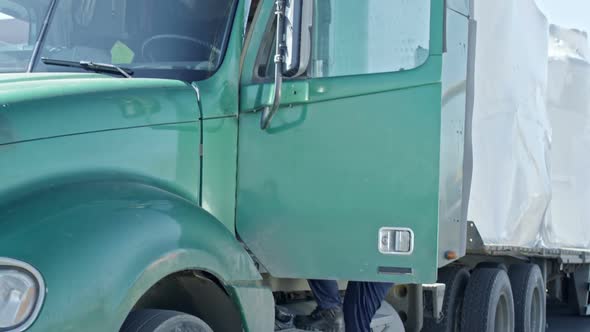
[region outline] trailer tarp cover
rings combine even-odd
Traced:
[[[581,31],[551,26],[550,33],[548,84],[548,112],[553,135],[551,151],[551,175],[553,196],[551,204],[551,217],[544,228],[543,237],[545,247],[554,247],[580,249],[590,249],[590,68],[587,33]]]
[[[546,108],[547,75],[548,69],[548,22],[533,0],[506,1],[480,1],[475,7],[475,18],[478,22],[475,73],[475,97],[473,120],[473,151],[474,155],[473,176],[468,218],[475,222],[486,245],[501,245],[527,247],[543,246],[545,242],[543,236],[551,233],[544,231],[549,219],[549,209],[551,197],[550,160],[551,131]]]
[[[486,245],[537,248],[590,250],[590,56],[587,33],[581,31],[551,26],[532,0],[512,1],[478,1],[475,14],[478,23],[475,80],[475,102],[473,123],[474,167],[472,188],[469,209],[469,219],[475,222]]]

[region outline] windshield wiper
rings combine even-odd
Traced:
[[[112,64],[96,63],[89,61],[74,61],[62,60],[46,58],[41,58],[41,60],[44,64],[49,65],[62,66],[66,67],[81,68],[85,70],[97,72],[104,72],[122,75],[127,78],[131,78],[134,72],[130,69],[120,67]]]

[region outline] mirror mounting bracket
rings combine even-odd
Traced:
[[[283,53],[285,46],[283,38],[284,38],[285,21],[285,0],[276,0],[275,3],[276,8],[275,13],[277,21],[276,48],[274,59],[275,66],[274,85],[274,95],[272,104],[263,108],[260,125],[262,130],[266,130],[269,126],[274,116],[280,107],[282,86],[283,79],[282,72],[285,59]]]

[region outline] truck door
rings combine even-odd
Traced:
[[[237,211],[237,231],[242,240],[266,269],[275,277],[406,282],[432,282],[436,279],[437,255],[440,132],[441,122],[441,64],[443,25],[443,0],[312,0],[314,4],[311,60],[305,75],[285,81],[283,85],[281,107],[267,130],[261,130],[259,108],[272,103],[274,40],[274,1],[263,1],[256,16],[251,34],[247,39],[243,67],[240,103]]]

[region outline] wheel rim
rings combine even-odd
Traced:
[[[533,293],[531,305],[530,331],[537,332],[542,331],[541,327],[541,323],[543,319],[542,304],[541,296],[539,288],[535,288]]]
[[[509,330],[510,326],[510,316],[509,311],[508,300],[506,296],[502,295],[499,300],[496,306],[494,330],[496,332],[504,332]]]

